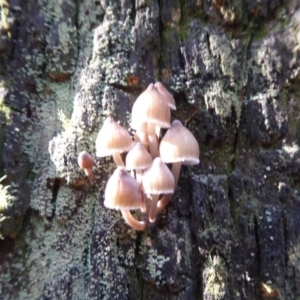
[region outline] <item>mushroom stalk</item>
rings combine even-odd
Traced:
[[[153,123],[148,123],[148,137],[149,143],[150,153],[153,159],[159,156],[158,149],[158,144],[156,134],[156,125]]]
[[[93,173],[91,168],[87,168],[85,169],[84,170],[84,171],[86,175],[89,179],[91,184],[94,185],[95,183],[95,177]]]
[[[149,142],[148,139],[148,135],[147,138],[147,142],[144,141],[146,140],[142,140],[136,133],[134,137],[134,142],[138,143],[139,141],[142,145],[143,143],[143,145],[148,152],[149,152],[148,146]]]
[[[120,167],[125,167],[124,163],[121,157],[120,153],[113,153],[113,159],[117,166]]]
[[[173,189],[176,189],[180,173],[181,168],[181,164],[183,163],[180,162],[175,162],[174,164],[173,162],[172,169],[172,173],[174,177],[175,183],[175,188]]]
[[[146,225],[145,222],[141,221],[137,221],[132,215],[130,211],[131,210],[125,209],[121,209],[121,212],[123,217],[128,225],[129,225],[133,228],[137,230],[142,231],[144,230]]]
[[[174,194],[165,194],[157,203],[157,213],[160,213],[167,205],[170,201],[173,195]]]
[[[167,205],[170,201],[172,197],[173,194],[165,194],[157,204],[157,212],[161,212]],[[182,163],[180,162],[174,162],[172,166],[172,173],[174,177],[175,183],[175,188],[173,189],[176,189],[178,183],[181,167]]]
[[[157,205],[158,200],[159,196],[159,194],[152,194],[151,197],[152,197],[150,209],[149,216],[149,221],[152,223],[156,221]]]
[[[141,195],[141,212],[144,213],[147,211],[146,198],[147,200],[146,196],[142,190]]]
[[[144,213],[145,213],[147,209],[146,206],[146,197],[143,191],[141,191],[141,212]],[[142,170],[136,170],[136,179],[140,187],[142,186]]]
[[[140,187],[142,184],[142,170],[135,170],[136,174],[136,179]]]

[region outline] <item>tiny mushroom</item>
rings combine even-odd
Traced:
[[[181,166],[182,164],[189,165],[199,164],[199,157],[200,153],[199,146],[197,141],[191,132],[186,128],[185,128],[179,120],[174,120],[172,123],[171,128],[169,128],[164,136],[161,141],[159,149],[162,160],[166,163],[172,163],[172,173],[174,177],[175,181],[175,189],[178,182]],[[167,195],[161,199],[158,204],[158,211],[161,211],[167,204],[171,200],[171,195]]]
[[[151,164],[153,160],[151,156],[140,142],[137,142],[133,148],[129,151],[126,157],[126,169],[129,170],[135,170],[136,172],[136,178],[138,183],[141,184],[142,182],[142,171],[148,168]]]
[[[170,109],[166,101],[161,93],[159,93],[155,86],[151,83],[148,87],[137,99],[134,104],[132,108],[132,120],[131,127],[137,131],[141,129],[143,123],[147,123],[147,128],[149,143],[150,153],[152,156],[154,158],[158,156],[158,144],[156,136],[156,126],[159,126],[161,128],[169,128],[171,116]]]
[[[126,157],[126,169],[129,170],[135,170],[136,174],[136,180],[141,187],[142,183],[142,171],[149,167],[152,163],[152,159],[151,155],[147,152],[143,145],[139,142],[137,142],[133,148],[129,151]],[[145,198],[143,193],[142,191],[141,200],[141,210],[142,212],[146,212],[146,203]]]
[[[95,163],[93,158],[88,152],[84,151],[83,151],[79,153],[78,158],[78,164],[81,169],[84,169],[84,171],[86,175],[89,179],[91,184],[95,184],[95,177],[92,171],[92,167],[93,167]]]
[[[173,194],[175,185],[174,178],[171,172],[164,162],[162,161],[160,157],[154,159],[152,164],[149,168],[144,171],[143,176],[142,182],[143,186],[143,189],[146,194],[151,195],[151,203],[149,215],[149,222],[155,222],[156,218],[157,206],[157,202],[160,194]]]
[[[101,157],[112,155],[115,162],[117,166],[121,166],[124,167],[124,163],[121,157],[120,153],[127,152],[135,145],[131,138],[128,132],[121,126],[117,122],[116,123],[112,117],[108,117],[104,122],[102,127],[99,132],[96,141],[96,156]]]
[[[123,217],[127,223],[129,225],[133,228],[140,231],[145,229],[146,224],[145,222],[136,220],[131,214],[130,210],[135,210],[141,208],[141,191],[140,187],[135,179],[129,175],[129,174],[123,167],[118,167],[108,181],[106,186],[105,195],[105,199],[104,204],[107,208],[119,210],[120,209]]]

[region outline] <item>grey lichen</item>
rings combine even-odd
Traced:
[[[240,99],[239,94],[246,82],[246,75],[238,62],[238,53],[235,53],[234,48],[229,39],[226,35],[215,32],[213,28],[200,26],[201,34],[197,34],[197,40],[190,39],[186,40],[181,49],[182,54],[185,60],[186,86],[186,92],[188,101],[193,104],[197,105],[199,109],[212,110],[219,116],[223,122],[232,115],[232,109],[234,109],[236,116],[236,125],[239,126],[243,99]]]
[[[207,109],[214,109],[217,115],[223,116],[225,118],[231,115],[232,107],[234,107],[237,109],[238,119],[239,120],[241,112],[241,103],[239,103],[238,95],[230,90],[226,91],[223,80],[219,80],[209,83],[207,83],[204,89],[204,98]]]

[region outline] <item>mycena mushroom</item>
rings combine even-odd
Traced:
[[[95,184],[95,177],[92,171],[92,167],[93,167],[95,163],[93,158],[88,152],[84,151],[83,151],[79,153],[78,158],[78,164],[81,169],[84,169],[85,174],[86,174],[89,179],[91,184]]]
[[[99,132],[96,141],[96,156],[99,157],[109,156],[112,155],[115,163],[118,166],[124,167],[125,166],[120,154],[120,153],[127,152],[135,145],[132,139],[127,131],[110,117],[108,117],[104,122],[102,127]]]
[[[173,194],[175,185],[174,178],[171,172],[164,162],[162,162],[161,158],[157,156],[154,160],[151,166],[143,172],[143,177],[142,181],[144,193],[151,196],[151,203],[149,215],[149,222],[155,222],[156,218],[157,207],[157,203],[158,199],[161,194]]]
[[[129,175],[129,174],[123,167],[118,167],[108,181],[106,187],[105,194],[105,198],[104,205],[108,208],[112,209],[121,210],[122,215],[128,225],[135,229],[140,231],[145,229],[146,224],[145,222],[136,220],[131,214],[130,210],[134,210],[141,209],[141,190],[139,185],[135,179]]]
[[[126,169],[129,170],[134,170],[136,174],[136,180],[141,187],[142,183],[142,176],[143,170],[147,169],[151,164],[152,162],[152,158],[151,156],[140,142],[137,142],[133,148],[129,151],[126,157]],[[141,210],[142,212],[146,212],[146,200],[144,194],[142,190],[141,201]]]
[[[172,163],[172,173],[174,177],[175,181],[175,189],[177,185],[182,164],[189,165],[199,164],[199,157],[200,153],[199,146],[197,141],[191,132],[186,128],[185,128],[179,120],[173,120],[171,127],[167,131],[161,141],[159,149],[160,155],[162,160],[166,163]],[[172,195],[165,195],[158,203],[158,210],[161,211],[167,204],[171,200]]]
[[[170,111],[168,104],[164,99],[162,94],[158,92],[155,86],[151,83],[148,87],[137,99],[134,104],[132,108],[132,121],[131,126],[138,131],[141,129],[143,123],[147,123],[147,131],[149,142],[150,153],[152,156],[154,158],[158,156],[158,144],[156,134],[156,126],[159,126],[161,128],[169,128],[171,116]]]

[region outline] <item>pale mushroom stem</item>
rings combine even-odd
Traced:
[[[84,169],[84,171],[86,175],[89,179],[91,184],[94,185],[95,183],[95,177],[93,173],[91,168],[87,169],[88,168]]]
[[[137,170],[136,168],[136,179],[139,185],[141,186],[142,184],[142,170]]]
[[[128,225],[135,229],[139,231],[143,231],[144,230],[146,225],[145,222],[141,221],[137,221],[132,215],[130,211],[131,210],[125,209],[121,209],[121,212],[123,217]]]
[[[173,194],[165,194],[157,204],[157,212],[161,212],[167,205],[170,201],[172,197]],[[176,189],[178,183],[181,167],[181,162],[174,162],[172,166],[172,173],[174,177],[175,182],[175,186],[174,189]]]
[[[124,163],[121,157],[120,153],[113,153],[113,159],[117,166],[120,167],[125,167]]]
[[[153,159],[159,156],[158,149],[158,144],[156,134],[156,125],[153,123],[148,123],[148,137],[149,143],[150,153]]]
[[[147,123],[143,123],[139,129],[136,132],[134,137],[134,141],[137,142],[141,142],[143,145],[147,150],[148,152],[148,147],[149,143],[148,134]]]
[[[144,213],[147,211],[146,198],[146,196],[142,190],[141,195],[141,212]]]
[[[157,204],[159,196],[159,194],[152,194],[151,197],[152,197],[150,209],[149,216],[149,221],[152,223],[156,221],[157,208]]]
[[[144,213],[145,213],[147,209],[146,206],[146,197],[143,191],[141,193],[141,212]],[[140,187],[142,186],[142,170],[136,170],[136,179]]]
[[[175,188],[173,189],[176,189],[178,182],[181,168],[181,164],[183,163],[180,162],[175,162],[174,164],[173,162],[172,169],[172,173],[174,177],[175,183]]]
[[[167,205],[170,201],[173,195],[174,194],[166,194],[158,201],[157,206],[157,213],[160,213]]]

